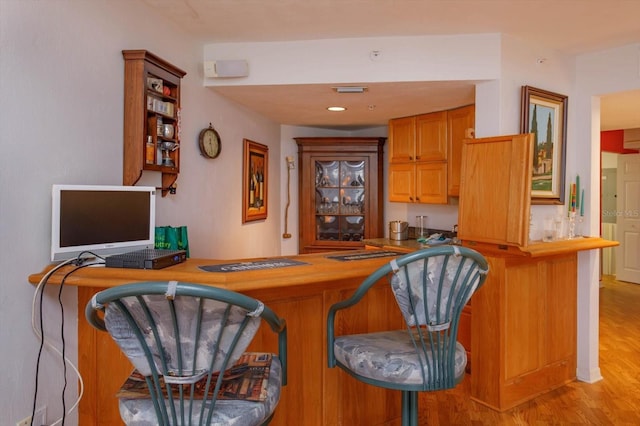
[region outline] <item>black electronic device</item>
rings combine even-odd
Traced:
[[[142,249],[125,253],[113,255],[106,258],[106,267],[117,268],[144,269],[160,269],[186,261],[186,250],[154,249]]]

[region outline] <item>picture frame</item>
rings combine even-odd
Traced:
[[[533,172],[531,194],[531,204],[564,204],[565,192],[566,157],[567,115],[568,96],[529,86],[522,86],[521,95],[521,133],[534,133],[534,147]]]
[[[268,146],[247,139],[243,139],[244,146],[243,151],[243,204],[242,223],[266,219],[268,211]]]

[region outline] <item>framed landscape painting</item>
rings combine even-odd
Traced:
[[[528,86],[522,86],[522,98],[521,133],[533,133],[534,137],[533,174],[532,178],[531,199],[531,204],[563,204],[565,192],[565,170],[567,123],[567,96]]]

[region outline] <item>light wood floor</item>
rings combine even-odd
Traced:
[[[596,425],[640,425],[640,285],[617,281],[611,276],[605,276],[600,291],[600,367],[603,380],[592,384],[576,381],[503,413],[496,412],[470,400],[468,376],[455,390],[429,394],[420,398],[420,425]]]

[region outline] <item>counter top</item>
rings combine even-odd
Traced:
[[[618,246],[620,242],[616,241],[606,240],[600,237],[579,237],[572,239],[564,239],[550,242],[534,241],[529,242],[528,246],[521,249],[524,252],[533,257],[562,254],[580,251]]]
[[[373,239],[364,239],[365,246],[387,249],[399,249],[403,251],[413,251],[428,247],[427,245],[420,243],[415,239],[399,240],[394,240],[387,238],[377,238]]]
[[[214,285],[220,287],[240,291],[300,286],[344,280],[363,279],[394,256],[375,257],[353,260],[339,260],[335,257],[346,256],[353,258],[372,252],[368,250],[358,250],[356,251],[343,251],[263,258],[226,260],[198,259],[188,259],[182,263],[158,270],[118,268],[107,268],[103,266],[87,267],[74,271],[66,280],[64,284],[85,287],[110,287],[131,282],[173,280]],[[249,265],[253,262],[267,261],[272,264],[284,259],[295,260],[299,265],[260,269],[253,269],[247,266],[246,270],[230,272],[209,272],[201,268],[214,265],[245,263]],[[51,276],[48,283],[59,284],[64,276],[75,268],[74,266],[65,266]],[[55,265],[48,265],[43,271],[29,276],[29,283],[37,284]]]
[[[348,255],[356,259],[359,254],[366,254],[367,250],[343,251],[263,258],[230,260],[190,259],[180,264],[157,270],[147,270],[120,268],[108,268],[101,266],[81,268],[69,275],[64,284],[91,287],[109,287],[130,282],[172,280],[209,284],[238,291],[290,287],[335,281],[365,278],[376,269],[389,261],[390,256],[376,257],[353,260],[339,260],[335,257]],[[551,242],[532,242],[526,247],[502,247],[495,244],[463,242],[463,245],[477,250],[484,254],[535,257],[551,256],[586,250],[618,246],[619,242],[606,240],[598,237],[583,237],[570,240],[563,240]],[[273,263],[286,259],[293,260],[299,263],[293,266],[278,267],[263,269],[252,269],[230,272],[208,272],[201,267],[233,263],[247,263],[265,261]],[[363,240],[366,246],[384,250],[406,253],[425,248],[430,246],[419,243],[414,239],[398,241],[385,238]],[[73,270],[75,266],[65,266],[50,277],[49,282],[53,284],[59,284],[67,273]],[[55,265],[48,265],[43,271],[29,276],[29,283],[37,284]]]
[[[488,243],[479,243],[463,241],[462,245],[478,250],[484,254],[489,252],[493,254],[516,255],[522,256],[537,257],[557,255],[580,251],[610,247],[618,246],[620,242],[607,240],[597,237],[579,237],[570,240],[566,239],[550,242],[534,241],[530,241],[526,247],[518,247],[512,246],[506,247]],[[386,238],[364,239],[365,245],[384,249],[395,249],[409,252],[429,247],[428,245],[422,244],[413,239],[397,241]]]

